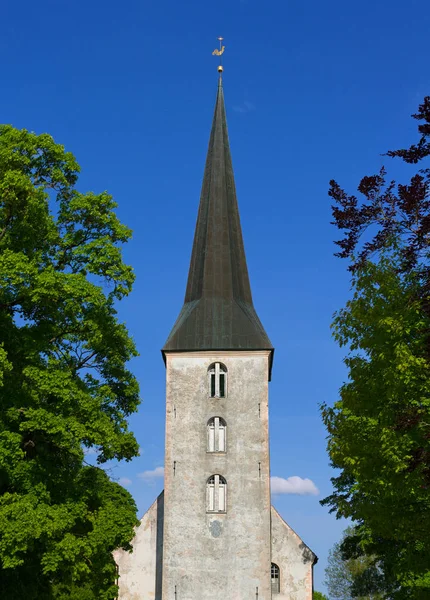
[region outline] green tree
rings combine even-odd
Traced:
[[[414,116],[419,122],[420,141],[409,149],[389,152],[389,156],[398,157],[411,164],[419,163],[423,166],[406,185],[387,182],[384,168],[378,175],[363,178],[359,186],[360,197],[348,196],[335,181],[331,182],[330,194],[335,201],[333,211],[335,223],[344,234],[338,255],[349,259],[353,280],[353,298],[335,316],[333,327],[335,339],[350,350],[345,361],[348,371],[348,381],[340,388],[340,399],[331,407],[322,405],[323,419],[329,434],[328,448],[333,466],[341,470],[333,480],[334,493],[323,501],[337,516],[353,519],[355,531],[342,542],[342,554],[345,559],[374,556],[378,566],[377,576],[371,567],[354,582],[353,593],[364,595],[377,584],[387,598],[429,599],[430,595],[430,570],[428,558],[430,553],[430,363],[430,171],[423,162],[430,157],[430,97],[427,97]]]
[[[328,562],[325,572],[325,582],[330,596],[330,600],[379,600],[383,598],[382,594],[377,592],[373,592],[368,589],[366,594],[361,595],[358,590],[361,585],[363,576],[366,576],[367,588],[370,588],[369,574],[372,578],[372,588],[376,589],[380,587],[380,573],[377,565],[376,557],[368,556],[363,554],[355,558],[345,558],[342,543],[348,536],[354,535],[354,527],[348,527],[345,531],[342,540],[334,545],[332,549],[329,551]]]
[[[127,426],[127,417],[136,410],[139,402],[137,381],[125,365],[137,353],[125,327],[117,320],[115,304],[131,291],[133,270],[122,262],[121,245],[130,238],[130,230],[120,223],[114,212],[116,205],[109,194],[80,193],[75,189],[79,168],[74,157],[48,135],[38,135],[6,126],[0,126],[0,526],[0,597],[8,600],[70,598],[109,600],[116,596],[115,566],[111,553],[117,547],[128,548],[137,521],[135,503],[128,492],[111,480],[103,468],[86,464],[84,449],[93,448],[99,466],[111,459],[129,460],[138,453],[137,442]]]
[[[326,596],[322,593],[318,591],[314,591],[313,594],[313,600],[328,600],[327,596]]]

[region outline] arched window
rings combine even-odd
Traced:
[[[271,563],[271,586],[272,594],[279,594],[280,592],[280,571],[279,567],[275,563]]]
[[[208,369],[209,379],[209,385],[210,397],[217,398],[222,398],[226,397],[227,381],[227,370],[225,366],[221,363],[217,362],[212,364]]]
[[[227,484],[225,479],[217,474],[211,476],[207,481],[207,512],[223,513],[226,512],[226,502]]]
[[[207,428],[207,452],[226,452],[226,423],[222,418],[218,417],[213,417],[208,421]]]

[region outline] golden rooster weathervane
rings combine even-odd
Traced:
[[[218,38],[219,42],[219,49],[215,49],[212,53],[213,55],[218,56],[219,56],[220,60],[220,62],[218,68],[218,72],[221,74],[223,71],[222,60],[222,56],[225,50],[225,46],[223,45],[222,44],[223,39],[224,38],[220,37]]]

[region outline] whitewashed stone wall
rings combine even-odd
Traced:
[[[162,557],[163,535],[163,492],[141,520],[141,525],[136,531],[136,535],[132,543],[134,552],[115,551],[114,556],[119,568],[119,600],[161,600]],[[272,561],[280,567],[280,595],[273,596],[273,600],[312,600],[313,565],[316,558],[312,552],[272,507],[272,530],[271,543]],[[231,568],[235,563],[234,557],[231,557]],[[203,594],[200,600],[206,600],[207,596]],[[216,519],[209,520],[209,524],[214,523]],[[177,599],[181,598],[177,589]],[[247,582],[243,582],[245,589]]]
[[[120,550],[114,551],[114,558],[119,568],[119,600],[161,600],[163,534],[164,502],[164,493],[162,492],[141,520],[140,526],[136,528],[136,534],[132,542],[133,552],[127,552]]]
[[[312,600],[313,563],[317,560],[315,556],[270,504],[270,482],[268,432],[268,367],[269,353],[264,351],[243,352],[204,352],[167,354],[167,366],[165,489],[144,516],[132,542],[133,552],[115,551],[114,556],[119,568],[119,600],[257,600],[271,600],[271,561],[280,567],[280,594],[272,596],[278,600]],[[206,509],[206,481],[213,474],[223,475],[227,482],[227,509],[225,513],[208,513]],[[221,417],[227,424],[226,453],[207,453],[207,422],[213,417]],[[222,362],[228,369],[226,398],[210,398],[207,370],[214,362]]]
[[[272,507],[272,523],[271,527],[272,537],[272,562],[278,565],[280,569],[280,594],[272,596],[278,600],[312,600],[313,586],[313,566],[316,561],[316,556],[304,543],[301,539],[288,525],[281,517],[277,511]]]
[[[213,352],[167,353],[167,390],[163,575],[163,600],[263,600],[270,600],[270,487],[268,433],[268,369],[269,351],[225,352],[221,354]],[[206,513],[206,482],[212,474],[221,474],[227,480],[227,510],[225,514]],[[207,453],[207,421],[214,416],[222,417],[227,425],[227,450],[225,454]],[[210,398],[207,372],[210,365],[216,362],[222,362],[228,369],[227,398]]]

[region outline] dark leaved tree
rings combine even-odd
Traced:
[[[347,195],[336,182],[331,181],[330,196],[336,201],[333,207],[334,223],[345,235],[337,243],[340,248],[338,256],[349,259],[353,280],[353,298],[336,314],[333,326],[336,340],[350,350],[346,360],[349,378],[340,391],[340,398],[332,408],[323,404],[322,415],[329,434],[328,450],[333,464],[341,473],[333,479],[334,493],[323,501],[339,516],[353,519],[355,531],[343,541],[342,550],[344,558],[376,557],[378,568],[376,580],[372,565],[353,585],[353,595],[365,595],[376,582],[386,598],[425,599],[430,597],[430,450],[430,173],[427,162],[430,156],[430,97],[426,97],[414,116],[419,122],[420,141],[408,149],[393,151],[387,154],[418,166],[407,184],[387,183],[384,168],[378,175],[363,178],[358,189],[361,196]]]

